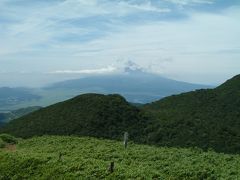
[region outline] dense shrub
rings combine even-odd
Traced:
[[[17,138],[14,137],[14,136],[7,134],[0,134],[0,138],[4,143],[13,144],[17,144],[18,141]]]

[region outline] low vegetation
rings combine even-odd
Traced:
[[[9,144],[17,144],[18,140],[18,139],[13,136],[12,136],[8,134],[0,134],[0,139],[4,140],[2,141]]]
[[[204,152],[197,148],[177,148],[153,147],[145,145],[138,145],[131,143],[125,151],[122,142],[84,137],[52,136],[42,136],[24,140],[20,140],[15,151],[9,151],[5,149],[0,150],[0,179],[77,179],[81,178],[88,179],[177,179],[238,179],[240,176],[240,155],[231,155],[219,154],[212,151]],[[112,174],[109,170],[109,164],[114,161],[114,168]]]
[[[0,148],[3,148],[7,145],[14,145],[18,143],[18,139],[13,136],[12,136],[8,134],[0,134]]]

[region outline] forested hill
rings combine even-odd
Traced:
[[[148,104],[143,107],[144,111],[155,121],[152,124],[148,126],[148,142],[161,145],[176,146],[197,146],[205,149],[212,148],[218,151],[228,152],[232,153],[236,152],[240,152],[240,75],[234,77],[215,89],[201,90],[168,97],[159,101]]]
[[[237,75],[235,76],[229,80],[228,80],[223,84],[216,88],[218,91],[223,93],[226,92],[224,93],[231,92],[238,92],[239,94],[240,90],[240,75]]]
[[[137,107],[130,104],[122,97],[118,95],[87,94],[78,96],[70,100],[47,107],[23,117],[12,121],[0,131],[22,137],[28,137],[46,134],[55,135],[75,135],[99,137],[103,138],[118,139],[122,137],[123,132],[128,131],[130,135],[130,139],[139,142],[163,146],[186,147],[199,147],[203,149],[213,149],[219,152],[234,153],[240,153],[240,76],[236,76],[222,85],[214,89],[199,90],[168,97],[158,101],[143,106]]]
[[[24,137],[29,137],[37,135],[49,134],[62,135],[73,135],[71,134],[116,139],[121,138],[124,131],[131,132],[131,138],[137,141],[142,139],[142,129],[146,126],[146,122],[142,116],[140,110],[136,107],[130,104],[122,97],[118,95],[84,94],[71,99],[39,110],[21,118],[12,121],[4,127],[4,131],[17,136]]]

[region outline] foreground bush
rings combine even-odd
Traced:
[[[0,138],[4,143],[13,144],[17,144],[18,141],[17,138],[14,137],[14,136],[7,134],[0,134]]]

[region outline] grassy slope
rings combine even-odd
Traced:
[[[240,155],[226,155],[213,152],[203,152],[197,149],[159,148],[143,145],[130,144],[128,149],[124,151],[122,142],[106,140],[102,140],[91,138],[85,138],[61,136],[44,136],[25,140],[21,140],[17,147],[16,151],[0,150],[0,179],[77,179],[101,179],[105,178],[110,179],[187,179],[238,179],[240,176]],[[107,171],[110,161],[115,161],[115,171],[111,174]],[[59,162],[59,153],[64,154]]]

